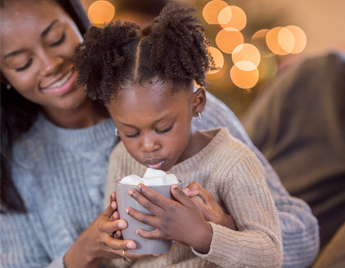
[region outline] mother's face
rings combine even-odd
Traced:
[[[85,93],[81,87],[75,85],[76,77],[76,73],[73,68],[72,56],[75,48],[82,40],[82,36],[74,22],[62,8],[55,4],[49,1],[16,1],[1,9],[1,47],[0,62],[1,72],[8,81],[21,95],[29,100],[42,106],[47,109],[68,109],[75,108],[87,99]]]

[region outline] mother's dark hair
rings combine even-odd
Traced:
[[[0,97],[1,105],[1,173],[0,194],[1,198],[0,213],[11,212],[26,212],[25,206],[15,187],[11,176],[12,148],[15,141],[17,139],[24,133],[29,130],[36,119],[40,110],[40,106],[27,100],[19,94],[14,89],[6,90],[6,79],[1,75],[1,93]],[[36,0],[39,1],[51,1],[56,3],[64,9],[69,14],[76,24],[81,34],[84,35],[90,23],[86,14],[79,0]],[[8,3],[15,1],[16,0],[0,0],[0,8],[5,8]]]

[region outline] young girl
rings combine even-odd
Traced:
[[[200,117],[206,103],[205,88],[192,89],[194,80],[199,86],[205,86],[205,72],[214,66],[207,49],[207,45],[201,24],[194,14],[195,8],[178,8],[172,4],[168,4],[151,26],[146,28],[139,35],[137,25],[129,22],[114,22],[102,29],[93,27],[87,32],[84,42],[77,47],[74,59],[76,68],[79,72],[78,82],[87,87],[87,93],[91,98],[103,101],[111,114],[122,142],[114,150],[111,157],[107,189],[110,192],[114,190],[114,181],[132,173],[142,176],[147,167],[164,170],[174,174],[187,185],[195,181],[212,193],[222,209],[233,217],[238,231],[212,222],[208,222],[192,200],[174,184],[171,189],[176,201],[166,199],[141,184],[139,186],[140,192],[134,189],[129,191],[130,195],[156,216],[148,216],[127,208],[126,212],[135,219],[157,228],[152,232],[137,230],[143,238],[154,239],[160,238],[173,240],[177,242],[169,252],[158,257],[141,258],[128,263],[134,267],[212,267],[216,265],[222,267],[280,267],[282,260],[282,245],[277,212],[265,181],[263,168],[257,158],[244,144],[230,136],[226,129],[222,128],[196,132],[191,123],[193,117]],[[118,267],[125,264],[122,260],[114,260],[113,266]]]

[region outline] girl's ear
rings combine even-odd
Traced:
[[[200,112],[201,114],[204,109],[206,104],[206,92],[204,88],[200,87],[194,92],[193,93],[192,103],[193,111],[193,115],[194,117],[198,117]]]

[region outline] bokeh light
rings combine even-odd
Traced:
[[[283,49],[280,44],[278,36],[281,29],[283,29],[283,27],[276,27],[272,29],[266,34],[266,42],[268,47],[274,54],[279,55],[285,55],[289,53]]]
[[[220,67],[219,68],[218,70],[210,71],[209,70],[208,74],[214,74],[219,72],[224,65],[224,57],[221,51],[214,47],[209,47],[208,49],[211,55],[212,56],[216,67]]]
[[[110,22],[113,18],[115,14],[115,8],[112,4],[107,1],[97,1],[92,4],[91,5],[88,10],[88,16],[90,20],[93,24],[105,24]]]
[[[247,18],[245,12],[240,8],[236,6],[228,6],[221,10],[221,11],[218,16],[218,20],[220,25],[224,28],[230,28],[228,27],[234,28],[240,31],[241,30],[245,27],[247,22]]]
[[[244,38],[241,32],[234,28],[225,28],[218,32],[218,33],[215,40],[217,45],[219,49],[225,53],[230,54],[231,54],[236,47],[244,42]]]
[[[238,87],[244,89],[249,89],[254,87],[257,83],[259,79],[259,72],[257,68],[253,70],[249,71],[244,71],[240,69],[235,65],[234,64],[230,71],[230,76],[234,84]]]
[[[202,14],[206,22],[210,24],[219,24],[218,20],[218,16],[221,11],[222,10],[229,5],[226,2],[218,0],[214,0],[207,3],[204,8]]]
[[[232,14],[231,7],[229,6],[224,8],[220,11],[220,12],[218,16],[218,23],[221,25],[225,25],[230,22],[230,21],[232,18]]]
[[[246,71],[251,71],[255,69],[259,65],[261,56],[259,51],[254,45],[246,43],[247,44],[242,44],[238,46],[233,50],[232,55],[232,59],[234,64],[240,69]]]
[[[290,53],[295,54],[301,53],[304,49],[306,45],[307,41],[307,39],[306,35],[302,29],[296,26],[292,25],[285,27],[287,29],[293,34],[295,42],[294,47]]]
[[[295,39],[293,34],[285,27],[281,29],[278,34],[278,40],[279,44],[283,50],[289,53],[293,50],[295,43]]]

